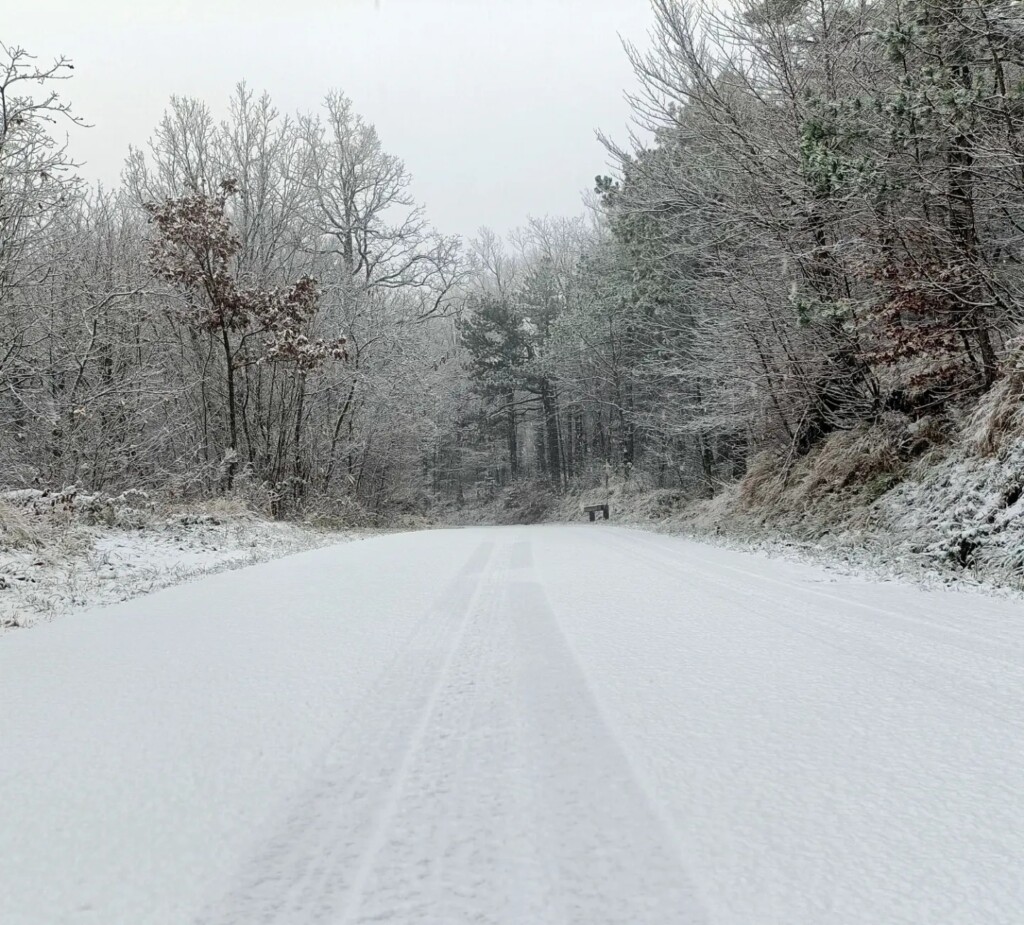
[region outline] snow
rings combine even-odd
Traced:
[[[899,484],[878,501],[876,517],[881,528],[893,532],[901,538],[901,555],[930,561],[952,562],[962,567],[968,564],[984,575],[1020,588],[1024,585],[1024,502],[1020,498],[1024,481],[1024,439],[1009,440],[1000,455],[984,455],[956,453]]]
[[[0,534],[0,633],[96,605],[120,602],[159,589],[227,569],[233,569],[345,539],[354,539],[357,534],[315,531],[296,524],[265,521],[245,512],[215,515],[194,513],[165,516],[145,513],[137,527],[127,528],[92,523],[84,524],[74,517],[66,524],[46,513],[36,524],[37,514],[30,515],[31,542],[4,545]],[[25,492],[25,502],[31,504],[38,493]],[[3,498],[10,501],[16,493],[9,492]]]
[[[7,925],[58,923],[524,923],[760,925],[806,923],[1018,923],[1024,902],[1020,863],[1024,852],[1024,610],[1014,601],[858,579],[806,565],[602,524],[423,531],[322,548],[0,637],[0,847],[4,865],[0,920]]]
[[[872,576],[911,581],[924,588],[947,587],[1022,598],[1024,589],[1024,438],[1007,438],[996,454],[980,454],[963,434],[953,444],[915,462],[896,484],[869,503],[862,495],[832,496],[797,503],[791,494],[783,505],[744,501],[742,482],[726,486],[711,499],[690,500],[681,491],[648,489],[640,480],[613,480],[609,491],[594,489],[563,499],[557,509],[559,519],[576,521],[581,504],[610,498],[614,518],[656,532],[692,536],[710,544],[797,560],[856,576]],[[794,479],[793,493],[800,492],[800,479]],[[802,473],[805,481],[815,476]]]

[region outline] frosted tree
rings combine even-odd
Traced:
[[[231,228],[225,209],[228,198],[237,191],[237,181],[224,180],[215,198],[198,193],[147,206],[156,230],[150,253],[150,264],[155,274],[178,288],[183,293],[179,313],[188,326],[211,337],[222,351],[228,438],[225,457],[225,487],[231,489],[239,451],[239,413],[236,380],[237,371],[248,363],[283,362],[293,363],[301,377],[318,368],[327,358],[345,358],[345,337],[328,340],[310,338],[306,330],[317,310],[319,293],[316,281],[304,276],[290,286],[274,289],[247,287],[239,280],[234,263],[241,243]],[[243,352],[243,337],[263,334],[266,342],[257,357]],[[301,429],[301,410],[297,426]]]

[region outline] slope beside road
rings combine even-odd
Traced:
[[[603,525],[454,529],[384,536],[232,572],[0,638],[0,923],[154,923],[516,923],[774,925],[837,923],[1019,923],[1024,910],[1024,609],[1018,602],[837,577],[820,569]]]

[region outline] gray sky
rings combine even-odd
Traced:
[[[651,18],[647,0],[208,0],[53,0],[7,3],[0,23],[0,40],[21,45],[44,60],[62,53],[74,59],[76,74],[63,93],[94,128],[72,135],[72,149],[88,177],[116,183],[129,144],[146,142],[172,94],[198,96],[220,113],[235,83],[243,78],[257,91],[267,90],[282,111],[313,110],[328,89],[338,87],[352,98],[358,112],[376,125],[387,149],[403,158],[414,176],[414,190],[441,231],[471,235],[484,223],[504,232],[532,215],[579,213],[581,195],[608,161],[593,132],[599,128],[623,139],[630,115],[622,93],[634,83],[618,35],[643,44]]]

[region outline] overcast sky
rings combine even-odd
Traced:
[[[648,0],[205,0],[51,0],[16,3],[4,1],[0,37],[45,59],[64,53],[73,59],[77,71],[63,93],[94,127],[71,137],[72,148],[87,177],[116,183],[129,144],[146,142],[172,94],[194,95],[220,113],[235,83],[244,78],[257,92],[266,89],[282,111],[313,110],[329,88],[341,88],[352,98],[358,111],[377,126],[386,148],[404,159],[414,176],[414,190],[441,231],[470,235],[484,224],[503,232],[534,215],[578,214],[581,194],[608,163],[594,130],[625,138],[630,113],[622,95],[633,79],[618,36],[644,43],[651,18]]]

